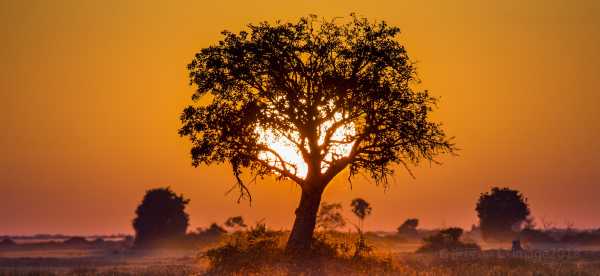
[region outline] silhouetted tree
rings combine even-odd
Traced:
[[[342,205],[339,203],[332,203],[322,202],[317,218],[317,228],[320,228],[325,231],[333,231],[346,225],[345,219],[341,213],[342,209]]]
[[[236,230],[242,229],[247,227],[242,216],[235,216],[227,219],[224,224],[226,227],[235,229]]]
[[[187,136],[192,142],[192,165],[227,162],[231,164],[240,192],[240,200],[251,196],[241,176],[243,167],[258,176],[275,174],[278,179],[289,179],[298,184],[302,191],[296,217],[287,246],[288,252],[307,251],[310,247],[322,193],[325,188],[335,176],[348,167],[351,176],[364,169],[377,183],[387,184],[387,176],[393,173],[392,164],[400,164],[407,168],[423,159],[431,161],[437,154],[452,152],[454,148],[439,124],[430,121],[430,114],[437,101],[426,91],[415,91],[411,85],[417,82],[415,69],[404,48],[395,38],[400,30],[383,22],[371,22],[353,15],[348,22],[317,20],[315,15],[292,23],[260,23],[238,33],[223,31],[224,38],[215,45],[200,50],[188,66],[190,82],[198,88],[191,98],[199,104],[185,108],[181,117],[183,125],[179,132],[183,136]]]
[[[506,188],[493,187],[491,192],[481,194],[476,206],[482,237],[487,240],[506,241],[512,240],[530,215],[530,210],[526,199],[519,191]]]
[[[185,236],[188,225],[189,218],[185,210],[185,206],[189,203],[189,199],[185,199],[182,195],[177,195],[168,188],[158,188],[147,191],[141,203],[136,210],[137,217],[133,220],[133,226],[136,233],[135,242],[135,246],[144,246],[155,245],[160,241],[180,238]]]
[[[372,210],[372,208],[368,202],[361,198],[356,198],[351,201],[351,205],[352,211],[359,219],[359,224],[358,228],[362,232],[364,219],[369,215],[371,214]]]
[[[414,237],[418,235],[417,229],[419,222],[419,220],[415,218],[411,218],[413,219],[408,219],[401,225],[397,228],[398,234],[405,236],[407,236]]]

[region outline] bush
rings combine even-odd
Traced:
[[[88,240],[83,237],[71,237],[63,242],[64,244],[69,245],[84,245],[88,244]]]
[[[279,261],[281,256],[283,256],[283,251],[280,246],[282,236],[281,232],[268,230],[265,224],[258,224],[246,232],[237,232],[233,234],[231,240],[224,245],[207,251],[204,256],[209,260],[210,266],[210,273],[220,274],[236,272],[245,273],[256,273],[262,266]]]
[[[1,241],[0,242],[0,246],[12,246],[16,245],[16,242],[13,240],[9,238],[5,238]]]
[[[418,232],[417,229],[419,222],[419,220],[415,218],[411,219],[409,219],[405,220],[405,222],[397,228],[397,231],[400,236],[408,238],[414,238],[418,236]]]
[[[460,240],[463,233],[463,229],[455,227],[451,227],[440,231],[438,233],[423,239],[424,245],[420,247],[417,251],[419,253],[427,253],[438,252],[443,250],[452,251],[464,251],[475,250],[479,251],[480,247],[474,243],[466,243]]]

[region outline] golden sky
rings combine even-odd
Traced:
[[[441,98],[435,119],[444,122],[447,132],[456,138],[460,156],[443,158],[443,166],[425,164],[414,170],[417,179],[412,179],[400,168],[387,191],[358,176],[351,189],[342,174],[325,191],[324,201],[341,201],[347,207],[351,198],[362,197],[373,204],[373,215],[364,223],[367,229],[393,230],[408,217],[420,218],[423,227],[456,226],[468,227],[476,222],[475,203],[479,194],[497,185],[520,189],[529,199],[533,215],[561,225],[571,221],[578,227],[600,227],[600,121],[600,0],[410,1],[262,1],[0,1],[0,97],[0,234],[60,233],[79,234],[130,232],[134,209],[147,189],[166,185],[192,199],[189,206],[192,228],[222,221],[228,216],[243,214],[250,222],[262,219],[275,228],[290,228],[300,191],[292,183],[264,180],[252,186],[254,204],[235,204],[236,195],[223,195],[235,181],[227,166],[191,168],[188,142],[177,135],[180,111],[191,102],[186,67],[196,51],[218,41],[222,29],[237,31],[247,24],[264,20],[293,20],[312,13],[330,18],[356,12],[371,19],[385,20],[403,30],[400,39],[418,65],[422,86]]]

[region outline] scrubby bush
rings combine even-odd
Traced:
[[[1,242],[0,240],[0,246],[12,246],[16,245],[16,242],[13,240],[9,238],[4,238],[4,240],[3,238]]]
[[[463,229],[455,227],[451,227],[440,231],[436,234],[429,236],[423,239],[424,243],[417,251],[419,253],[427,253],[438,252],[443,250],[452,251],[461,251],[476,250],[480,250],[480,248],[477,244],[473,243],[467,243],[459,240],[463,233]]]
[[[227,227],[231,229],[236,230],[238,231],[247,227],[242,216],[235,216],[227,219],[224,224]]]
[[[544,231],[537,229],[529,228],[525,228],[527,229],[522,230],[520,234],[520,240],[524,242],[525,243],[537,244],[548,243],[554,243],[558,241],[551,236],[551,235]]]
[[[84,245],[88,244],[88,242],[84,237],[80,237],[76,236],[77,237],[73,237],[69,238],[63,242],[66,245]]]
[[[400,236],[408,238],[414,238],[418,236],[418,232],[417,229],[419,222],[419,220],[415,218],[410,218],[412,219],[406,219],[404,223],[397,228],[397,231]]]
[[[279,261],[281,256],[283,256],[283,250],[280,245],[282,234],[281,232],[269,230],[265,224],[258,224],[247,231],[234,233],[229,241],[222,246],[208,250],[204,256],[209,260],[211,272],[217,274],[237,272],[244,273],[249,273],[256,272],[263,266],[267,264]]]

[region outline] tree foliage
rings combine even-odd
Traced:
[[[423,159],[432,161],[436,155],[453,151],[453,146],[438,123],[428,120],[436,101],[427,91],[415,91],[411,85],[417,82],[415,68],[404,47],[395,39],[401,30],[384,22],[374,22],[352,15],[347,22],[319,20],[314,16],[304,17],[294,23],[266,22],[248,25],[248,29],[237,33],[224,31],[222,40],[212,46],[200,50],[188,66],[190,83],[197,88],[191,99],[198,101],[206,96],[210,103],[189,106],[182,113],[180,135],[188,137],[192,143],[192,165],[229,162],[238,181],[241,197],[251,197],[241,178],[242,168],[249,168],[258,176],[273,174],[282,179],[291,179],[306,190],[323,188],[336,175],[348,166],[351,176],[364,169],[377,183],[386,183],[387,178],[393,171],[391,164],[416,164]],[[274,136],[286,139],[298,153],[308,168],[306,175],[301,174],[297,164],[292,163],[260,139],[259,128],[271,130]],[[342,139],[335,138],[335,132],[352,126]],[[342,154],[334,150],[341,145],[350,145],[350,151]],[[269,161],[259,158],[261,153],[269,153],[274,160]]]
[[[351,204],[352,211],[360,220],[364,220],[367,216],[371,214],[372,208],[368,202],[361,198],[356,198],[352,200],[350,206]]]
[[[317,218],[317,228],[320,228],[325,231],[333,231],[346,225],[346,222],[342,214],[342,205],[339,203],[331,203],[323,202],[320,207],[319,212]]]
[[[141,203],[136,210],[136,217],[133,221],[133,226],[136,233],[135,242],[135,246],[143,246],[154,245],[161,241],[180,238],[184,236],[189,223],[189,219],[188,215],[185,211],[185,206],[189,203],[189,199],[185,199],[182,195],[177,195],[169,188],[158,188],[147,191]]]
[[[516,233],[528,219],[530,215],[530,211],[527,199],[519,191],[506,188],[493,187],[491,192],[481,194],[476,206],[476,210],[479,218],[482,235],[485,239],[505,241],[514,238]]]

